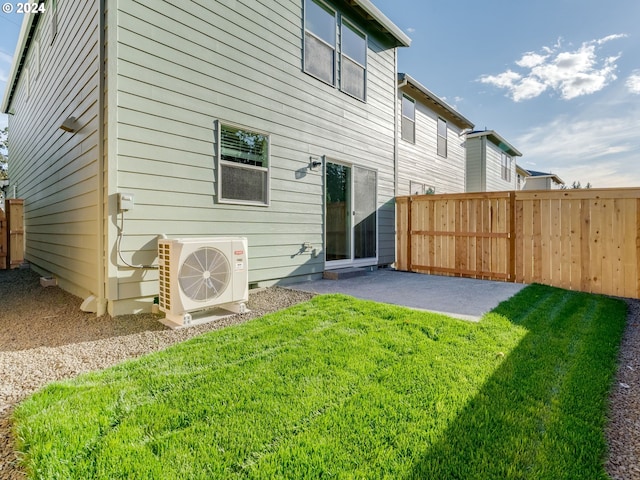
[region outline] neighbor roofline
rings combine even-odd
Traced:
[[[357,6],[364,11],[369,18],[366,20],[373,20],[387,33],[396,40],[398,46],[409,47],[411,43],[411,39],[397,26],[387,17],[369,0],[349,0],[349,4]]]
[[[472,132],[467,133],[467,138],[477,138],[485,136],[489,139],[497,146],[507,153],[513,156],[522,156],[522,153],[520,152],[495,131],[493,130],[486,130],[482,131],[478,131]]]
[[[555,174],[549,173],[550,174],[538,175],[531,175],[530,178],[549,178],[555,181],[556,183],[565,185],[565,183],[559,176]]]
[[[1,112],[7,114],[9,110],[26,57],[31,40],[33,32],[41,13],[29,14],[25,13],[13,58],[10,73],[7,81],[3,99],[0,109]]]
[[[407,85],[411,85],[419,91],[423,95],[446,111],[457,124],[461,128],[465,129],[466,128],[471,129],[475,126],[473,123],[462,115],[453,107],[432,92],[423,85],[408,74],[406,73],[398,73],[398,87],[401,88]]]

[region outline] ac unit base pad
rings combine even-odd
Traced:
[[[186,328],[220,320],[231,316],[237,314],[249,313],[250,311],[246,306],[244,302],[236,302],[232,303],[219,305],[215,308],[182,314],[183,315],[165,313],[165,318],[160,318],[159,321],[173,330]]]

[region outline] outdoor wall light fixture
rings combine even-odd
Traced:
[[[71,133],[75,132],[77,128],[76,119],[75,117],[71,116],[66,119],[59,128],[65,131],[65,132],[69,132]]]
[[[323,164],[322,163],[317,157],[310,157],[309,169],[313,170],[314,169],[319,167]]]

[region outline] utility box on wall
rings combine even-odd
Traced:
[[[4,267],[12,269],[17,268],[24,262],[24,218],[23,214],[24,210],[24,199],[7,199],[5,203],[6,213],[6,228],[7,260]],[[3,261],[0,258],[0,267]]]

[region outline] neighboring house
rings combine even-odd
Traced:
[[[465,130],[473,128],[473,124],[453,108],[406,73],[399,73],[398,78],[398,127],[399,132],[398,149],[398,195],[433,193],[459,193],[465,191],[465,151],[463,134]]]
[[[565,183],[560,177],[554,174],[524,169],[518,165],[517,168],[518,181],[517,185],[517,189],[522,190],[548,190],[561,188]]]
[[[470,132],[466,134],[466,192],[498,191],[513,190],[517,189],[516,162],[515,158],[523,155],[496,132],[492,130]]]
[[[249,244],[249,283],[257,287],[320,277],[325,269],[356,265],[390,264],[394,261],[395,127],[397,84],[397,50],[411,41],[368,0],[190,1],[158,2],[67,2],[47,0],[44,14],[26,14],[1,110],[10,115],[12,183],[25,204],[26,258],[38,272],[56,277],[61,287],[85,299],[87,308],[116,315],[148,310],[158,293],[157,256],[157,237],[247,236]],[[118,197],[122,193],[134,195],[125,212],[118,212]]]

